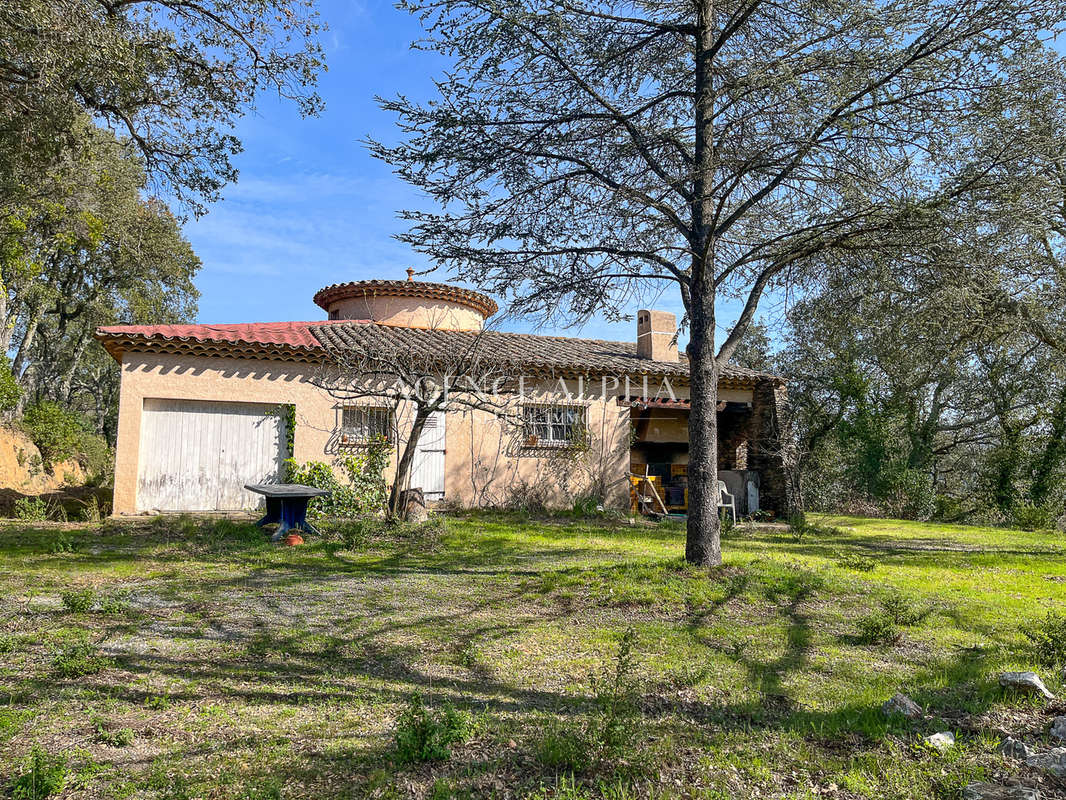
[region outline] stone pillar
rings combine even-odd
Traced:
[[[752,414],[748,447],[748,468],[760,472],[760,504],[763,509],[772,510],[778,517],[785,518],[801,509],[801,497],[797,464],[797,451],[790,424],[787,388],[783,383],[770,378],[759,378],[753,391]]]

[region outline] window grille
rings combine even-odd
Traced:
[[[527,446],[575,447],[583,444],[586,431],[586,410],[583,406],[563,405],[527,405],[522,408]]]
[[[376,439],[392,440],[392,420],[391,409],[383,407],[359,406],[345,406],[342,410],[341,441],[344,444],[361,444]]]

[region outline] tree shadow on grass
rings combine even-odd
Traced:
[[[883,536],[865,536],[853,534],[805,536],[797,540],[794,535],[775,532],[761,532],[747,539],[754,543],[774,545],[776,550],[794,554],[831,558],[843,550],[849,550],[869,555],[886,554],[920,558],[924,555],[931,560],[942,559],[946,555],[956,558],[971,556],[1049,556],[1066,558],[1066,547],[1055,545],[1024,547],[983,546],[960,543],[949,538],[929,537],[911,537],[893,540]],[[735,539],[741,546],[746,539]]]
[[[24,706],[44,705],[73,690],[142,705],[170,685],[169,700],[190,712],[206,701],[237,704],[243,708],[353,707],[392,717],[413,692],[421,693],[431,707],[447,701],[472,710],[491,708],[496,718],[532,726],[543,713],[571,717],[590,713],[594,695],[502,674],[478,656],[477,645],[522,638],[537,625],[641,626],[642,618],[598,601],[579,609],[565,604],[539,578],[563,571],[575,587],[617,585],[645,581],[640,597],[652,599],[645,608],[652,623],[661,623],[665,613],[653,603],[657,592],[682,590],[671,601],[683,611],[679,625],[703,650],[741,669],[754,698],[721,702],[695,697],[659,697],[645,707],[645,717],[683,730],[692,725],[723,731],[776,730],[823,740],[856,733],[869,737],[910,730],[907,723],[883,718],[878,707],[845,700],[827,710],[806,707],[789,693],[793,679],[810,669],[818,642],[817,605],[834,602],[819,574],[779,559],[702,573],[683,566],[678,559],[635,558],[571,545],[576,536],[559,537],[560,546],[531,546],[507,537],[487,536],[483,548],[433,551],[401,544],[390,552],[353,558],[310,550],[282,563],[243,563],[244,574],[220,578],[192,575],[191,590],[227,603],[242,591],[273,607],[300,602],[301,593],[324,605],[337,582],[356,580],[353,590],[333,602],[354,602],[350,614],[359,621],[353,633],[325,631],[303,619],[259,618],[254,608],[234,626],[231,640],[205,643],[203,633],[169,633],[174,651],[146,651],[121,655],[121,672],[107,671],[75,681],[58,681],[39,672],[26,680],[4,679]],[[959,630],[978,633],[992,642],[987,650],[950,652],[909,671],[901,688],[932,709],[959,708],[978,714],[1000,700],[987,675],[1009,646],[997,631],[957,613],[951,620]],[[310,734],[315,747],[303,747],[298,758],[261,770],[262,776],[309,782],[338,773],[362,787],[371,768],[389,761],[388,735],[349,729]],[[711,637],[705,628],[732,604],[757,599],[781,630],[772,653],[763,657],[758,649],[733,648]],[[458,606],[432,607],[440,576],[485,583],[446,584],[474,599]],[[470,650],[464,664],[445,668],[425,655],[434,631],[449,631],[452,639],[441,652],[446,660]],[[377,612],[355,592],[361,579],[388,587],[392,594]],[[392,608],[412,591],[402,579],[422,575],[432,580],[414,591],[422,603],[398,614]],[[558,559],[594,555],[603,563],[559,568]],[[257,740],[233,732],[232,749],[251,751]],[[199,758],[200,751],[175,747],[171,758]],[[497,746],[494,757],[510,763],[521,757]],[[370,739],[329,748],[330,739]],[[789,557],[804,555],[802,544],[784,549]],[[905,553],[899,558],[936,558],[934,554]],[[503,585],[495,576],[530,578]],[[590,624],[589,613],[604,615]],[[295,730],[281,742],[299,738]],[[249,781],[261,771],[252,766]],[[700,601],[690,605],[688,591]]]

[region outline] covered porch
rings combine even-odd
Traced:
[[[777,515],[787,513],[783,500],[783,467],[780,448],[776,443],[776,407],[778,398],[773,386],[768,383],[761,392],[757,386],[748,400],[726,399],[718,403],[718,474],[735,503],[737,516],[741,517],[762,511]],[[619,399],[619,403],[629,408],[631,428],[630,451],[630,474],[639,485],[641,476],[647,475],[669,513],[686,514],[688,506],[688,467],[689,457],[688,424],[690,403],[688,399],[628,397]]]

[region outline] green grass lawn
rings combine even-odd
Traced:
[[[819,527],[798,538],[782,526],[738,527],[724,540],[725,566],[707,572],[682,564],[684,531],[675,523],[630,525],[626,520],[530,520],[501,514],[449,518],[444,527],[276,547],[248,523],[179,517],[88,526],[0,525],[0,793],[43,797],[50,779],[61,797],[230,798],[467,797],[956,798],[967,781],[1019,777],[1049,797],[1066,796],[1066,788],[995,753],[1004,732],[1047,747],[1046,724],[1066,706],[1004,693],[995,682],[999,670],[1036,668],[1054,693],[1066,692],[1061,672],[1039,667],[1022,629],[1066,608],[1066,539],[1060,534],[851,518],[816,518]],[[879,706],[900,690],[928,709],[924,720],[885,719]],[[921,746],[921,736],[940,730],[955,731],[959,744],[943,756]],[[884,605],[918,621],[895,628],[880,623]],[[409,738],[422,730],[436,746],[412,752]],[[32,758],[38,761],[36,794],[26,794]],[[415,693],[425,702],[422,719],[410,705]]]

